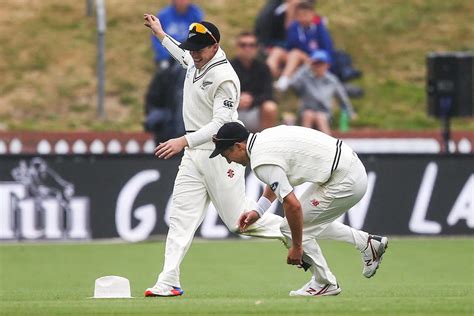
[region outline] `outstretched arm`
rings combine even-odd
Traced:
[[[187,68],[189,64],[192,60],[191,56],[184,50],[179,47],[180,43],[165,33],[163,29],[159,19],[155,16],[151,14],[144,14],[144,25],[151,29],[152,33],[158,38],[162,45],[166,48],[173,58],[185,68]]]

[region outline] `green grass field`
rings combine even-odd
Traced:
[[[286,253],[280,243],[269,241],[228,241],[194,242],[182,266],[182,285],[185,291],[184,296],[177,298],[143,298],[143,290],[153,284],[162,265],[164,246],[163,242],[132,244],[12,244],[0,246],[0,315],[227,315],[387,315],[474,315],[474,238],[469,238],[455,239],[395,239],[391,241],[383,262],[374,279],[365,279],[361,274],[362,263],[358,252],[350,245],[333,242],[321,242],[323,251],[343,290],[338,297],[306,298],[288,297],[288,291],[299,287],[309,279],[310,275],[285,264]],[[121,299],[92,300],[94,279],[105,275],[120,275],[128,278],[131,282],[133,299]]]

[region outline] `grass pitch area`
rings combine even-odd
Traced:
[[[325,255],[343,290],[339,297],[297,298],[287,296],[290,290],[298,288],[310,278],[310,274],[285,264],[286,252],[279,242],[250,240],[197,242],[192,246],[182,266],[182,285],[185,291],[184,296],[177,298],[143,298],[143,289],[153,285],[163,262],[164,243],[118,244],[17,244],[0,246],[0,314],[5,315],[242,315],[386,315],[474,315],[474,238],[457,239],[392,239],[380,269],[372,279],[365,279],[361,274],[362,264],[359,253],[350,245],[333,242],[321,242]],[[117,275],[126,277],[131,281],[133,299],[112,299],[92,300],[94,280],[103,275]]]

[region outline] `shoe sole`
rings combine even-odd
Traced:
[[[149,290],[147,290],[144,292],[144,296],[147,297],[175,297],[183,295],[184,292],[179,293],[179,294],[163,295],[156,294]]]
[[[367,276],[364,277],[369,278],[370,278],[374,276],[376,273],[383,258],[383,256],[385,252],[388,247],[388,238],[383,236],[378,249],[377,252],[381,252],[380,253],[378,260],[374,261],[374,263],[376,266],[374,271],[371,275]]]

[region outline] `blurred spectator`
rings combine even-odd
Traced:
[[[363,97],[364,93],[363,89],[355,85],[347,82],[362,76],[362,72],[354,67],[352,63],[352,59],[350,55],[344,51],[338,50],[334,50],[332,58],[331,71],[333,73],[337,76],[339,80],[343,82],[344,87],[346,91],[351,98],[358,98]]]
[[[156,143],[184,134],[184,125],[182,117],[182,88],[185,74],[185,70],[177,63],[173,59],[155,36],[151,36],[152,45],[154,52],[154,58],[156,65],[156,69],[153,77],[149,85],[145,98],[145,130],[154,134]],[[157,13],[165,32],[180,42],[186,40],[190,23],[203,21],[203,14],[200,8],[194,4],[189,0],[172,0],[169,5],[164,8]]]
[[[288,14],[288,2],[293,2],[295,1],[273,0],[269,0],[259,13],[256,19],[255,28],[255,33],[258,39],[258,42],[265,47],[282,46],[283,48],[286,44],[286,31],[289,17]]]
[[[268,55],[267,62],[271,70],[274,77],[278,77],[280,74],[280,66],[286,59],[286,35],[288,26],[294,21],[295,10],[296,6],[301,0],[269,0],[257,16],[255,27],[255,33],[258,39],[259,44],[263,45],[266,54]]]
[[[249,130],[255,132],[276,125],[278,113],[277,105],[273,99],[272,82],[272,77],[268,66],[263,62],[256,59],[258,51],[258,45],[256,36],[252,33],[248,32],[243,32],[236,38],[236,56],[231,62],[241,82],[241,95],[238,110],[239,118]]]
[[[349,118],[355,119],[356,115],[347,94],[342,85],[335,75],[329,72],[330,64],[330,57],[327,51],[321,50],[317,50],[312,53],[307,64],[299,69],[291,79],[289,84],[297,93],[301,100],[301,126],[312,128],[316,127],[319,130],[327,134],[331,134],[330,121],[332,114],[332,103],[335,96],[342,111],[346,113]]]
[[[277,67],[271,71],[277,73],[282,61],[286,62],[280,77],[275,86],[280,90],[286,90],[288,86],[291,75],[297,70],[299,66],[308,61],[309,55],[314,51],[320,49],[325,49],[331,56],[333,52],[333,46],[331,37],[324,24],[321,17],[317,16],[311,3],[307,2],[301,2],[296,5],[295,17],[295,21],[289,25],[287,33],[287,47],[288,51],[285,60],[281,60],[277,65],[272,65],[269,67]]]
[[[155,143],[157,144],[163,141],[180,136],[185,132],[182,114],[182,99],[183,101],[182,89],[178,88],[182,86],[184,81],[185,72],[179,63],[172,63],[172,65],[157,72],[149,86],[148,91],[145,97],[145,130],[154,134]]]

